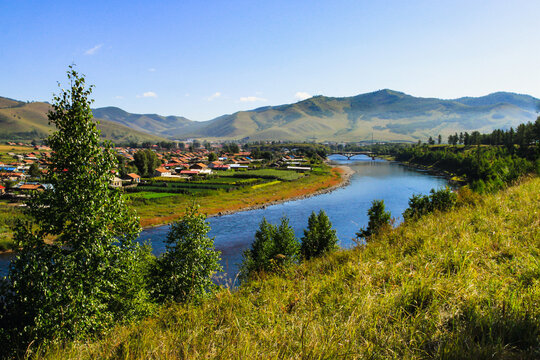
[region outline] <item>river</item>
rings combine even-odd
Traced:
[[[282,216],[289,218],[290,224],[299,238],[303,235],[303,231],[307,226],[307,220],[312,211],[324,210],[337,231],[340,246],[346,248],[353,246],[355,234],[361,226],[366,226],[368,220],[367,213],[373,199],[384,199],[386,207],[398,223],[403,220],[401,215],[407,207],[409,198],[414,194],[428,194],[430,189],[444,187],[448,183],[444,178],[432,175],[426,172],[408,168],[397,163],[380,160],[374,160],[361,154],[348,160],[336,154],[330,157],[333,164],[346,165],[355,171],[351,178],[349,185],[328,193],[307,198],[270,206],[264,209],[251,210],[208,219],[211,229],[210,236],[215,238],[215,246],[221,252],[222,264],[226,274],[225,279],[233,279],[238,270],[238,264],[241,263],[243,251],[249,248],[263,216],[271,223],[277,224]],[[166,225],[144,230],[138,241],[151,243],[154,253],[159,255],[166,248],[163,241],[170,227]],[[0,275],[5,275],[11,256],[3,255],[0,259]]]

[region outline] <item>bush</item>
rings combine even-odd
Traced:
[[[457,195],[448,187],[437,190],[431,189],[430,195],[414,195],[408,200],[409,207],[404,211],[403,216],[405,220],[416,219],[422,216],[435,211],[447,211],[452,209],[455,205],[457,201]]]
[[[372,205],[368,212],[369,219],[367,228],[361,228],[357,234],[355,235],[359,238],[363,238],[367,241],[374,235],[378,233],[382,230],[391,226],[390,222],[391,218],[390,212],[386,212],[385,209],[384,200],[373,200]]]
[[[198,206],[194,205],[186,210],[186,214],[178,221],[172,224],[166,240],[165,240],[167,251],[156,260],[151,277],[151,290],[153,298],[161,302],[166,301],[182,302],[192,299],[197,299],[209,292],[215,287],[212,281],[212,277],[216,272],[221,271],[219,252],[214,249],[214,240],[207,235],[210,229],[206,221],[206,215],[198,213]]]
[[[304,231],[304,236],[301,241],[300,253],[303,259],[307,260],[311,258],[320,256],[327,252],[334,251],[337,247],[338,239],[336,235],[336,230],[332,229],[332,225],[328,217],[324,211],[322,209],[317,216],[313,211],[308,220],[308,229]]]
[[[251,249],[245,251],[243,255],[243,260],[240,270],[240,279],[246,280],[257,274],[265,272],[276,272],[291,264],[296,262],[298,258],[299,244],[295,236],[294,231],[290,226],[287,218],[283,217],[279,226],[272,225],[263,218],[255,235],[255,239],[251,246]]]

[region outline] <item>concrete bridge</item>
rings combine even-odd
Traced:
[[[353,157],[357,155],[363,155],[370,156],[373,160],[375,157],[372,152],[368,151],[360,151],[356,152],[352,151],[345,151],[341,152],[337,151],[339,152],[333,152],[327,155],[340,155],[345,157],[349,160]]]

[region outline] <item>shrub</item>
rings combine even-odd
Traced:
[[[287,218],[283,217],[279,226],[272,225],[263,218],[255,235],[255,239],[250,249],[245,251],[243,255],[243,260],[240,270],[240,279],[246,280],[258,273],[267,272],[275,272],[297,261],[299,249],[299,243],[295,236],[294,231],[290,226]]]
[[[391,226],[390,222],[391,218],[390,212],[386,212],[385,209],[384,200],[373,200],[372,205],[368,212],[369,219],[367,228],[361,228],[356,235],[358,238],[362,238],[366,240],[370,239],[374,235],[375,235],[382,230]]]
[[[437,190],[431,189],[430,195],[414,195],[408,200],[409,207],[404,211],[403,216],[405,220],[416,219],[426,214],[436,211],[447,211],[452,209],[455,205],[457,201],[457,195],[448,187]]]
[[[198,213],[198,206],[194,205],[186,210],[186,214],[178,221],[172,224],[166,240],[165,240],[167,251],[156,260],[151,277],[151,290],[153,298],[161,302],[166,301],[182,302],[192,299],[197,299],[209,292],[214,288],[212,277],[216,272],[221,271],[219,252],[214,249],[214,240],[207,235],[210,229],[206,221],[206,215]]]
[[[307,260],[311,258],[320,256],[325,253],[335,250],[337,247],[337,243],[338,239],[336,235],[336,230],[332,229],[332,225],[328,217],[324,211],[322,209],[317,216],[313,211],[308,220],[308,229],[304,231],[304,236],[301,241],[300,253],[303,259]]]

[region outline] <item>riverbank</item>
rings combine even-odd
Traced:
[[[452,187],[457,188],[466,184],[466,180],[460,177],[453,173],[437,168],[433,166],[428,166],[414,163],[407,161],[397,161],[394,156],[390,155],[377,155],[376,157],[384,160],[394,162],[404,166],[418,170],[425,171],[432,175],[439,176],[445,178],[449,183]]]
[[[227,210],[215,214],[207,215],[210,217],[227,215],[243,211],[248,211],[258,209],[263,209],[269,206],[281,204],[286,202],[299,200],[331,192],[348,185],[350,183],[350,179],[354,172],[350,167],[343,165],[339,165],[331,169],[338,172],[339,172],[341,177],[342,181],[334,185],[328,187],[324,187],[320,189],[307,194],[299,195],[286,198],[279,200],[274,200],[263,204],[259,204],[245,207],[240,209],[232,210]]]
[[[314,196],[333,191],[348,184],[354,171],[348,166],[340,165],[329,169],[327,173],[318,175],[312,174],[303,179],[291,182],[284,182],[267,187],[256,189],[241,190],[229,193],[223,193],[218,196],[201,197],[197,199],[180,196],[157,200],[150,207],[137,207],[137,212],[141,218],[140,223],[144,229],[168,224],[180,218],[188,205],[194,201],[200,206],[202,212],[209,217],[228,215],[237,212],[263,208],[269,206]]]
[[[314,196],[333,191],[349,184],[350,178],[354,172],[350,167],[341,165],[329,168],[327,173],[317,175],[313,174],[299,180],[290,182],[283,182],[259,189],[249,189],[226,193],[221,193],[215,196],[198,197],[184,196],[174,196],[153,200],[143,204],[130,205],[136,210],[140,220],[141,227],[145,229],[169,224],[182,217],[187,206],[196,201],[200,206],[202,212],[206,213],[208,217],[227,215],[237,212],[263,208],[273,205]],[[5,247],[0,254],[6,254],[14,252],[9,247],[9,240],[6,234]],[[12,217],[18,217],[12,208],[8,216]]]

